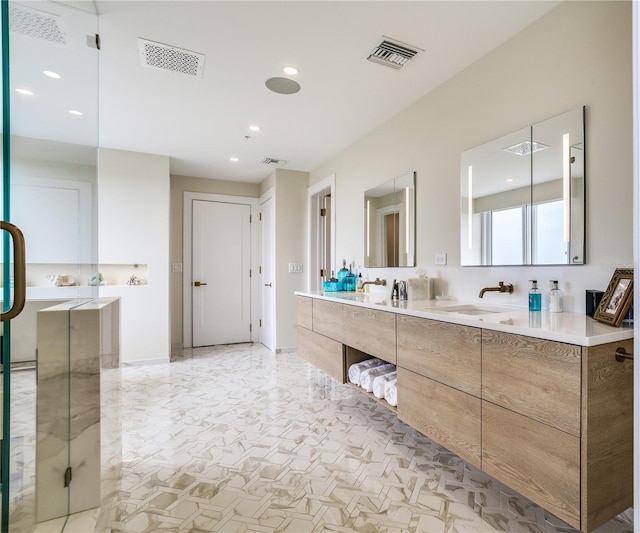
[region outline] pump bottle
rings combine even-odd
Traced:
[[[558,313],[563,311],[562,293],[558,286],[558,280],[550,280],[552,285],[552,286],[549,292],[549,297],[548,301],[549,305],[549,311],[553,313]]]
[[[541,291],[537,287],[537,280],[528,280],[532,282],[532,286],[529,292],[529,311],[541,311],[542,303]]]

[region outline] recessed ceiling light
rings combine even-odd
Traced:
[[[250,130],[255,132],[260,131],[260,127],[256,125],[250,125],[249,128]]]
[[[59,79],[62,77],[57,73],[53,71],[45,70],[44,69],[43,74],[46,76],[55,79]]]
[[[69,110],[69,113],[75,116],[81,116],[84,114],[80,111],[76,110]]]
[[[33,96],[34,94],[34,92],[28,89],[24,88],[17,88],[14,90],[20,94],[28,96]]]
[[[291,75],[295,75],[298,73],[298,69],[292,66],[288,66],[283,68],[283,70],[285,74]]]
[[[230,157],[230,161],[233,162],[239,162],[239,158],[237,157]]]
[[[507,178],[506,181],[508,182],[512,182],[514,181],[513,178]]]

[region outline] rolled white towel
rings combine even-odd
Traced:
[[[384,364],[384,362],[377,358],[373,358],[351,365],[349,368],[348,374],[350,382],[356,385],[360,385],[360,376],[362,371],[370,368]]]
[[[397,379],[397,371],[393,371],[376,377],[373,381],[373,393],[376,398],[380,399],[384,398],[384,392],[385,386],[387,382],[392,380]]]
[[[385,388],[384,399],[392,406],[397,407],[397,379],[395,379],[390,381],[385,384]]]
[[[376,377],[395,371],[396,369],[395,365],[387,363],[389,364],[385,364],[364,370],[360,376],[360,386],[368,392],[373,392],[373,382]]]

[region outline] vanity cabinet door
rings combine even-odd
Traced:
[[[297,296],[297,324],[309,330],[313,330],[312,316],[312,312],[313,302],[311,298],[307,297]]]
[[[352,347],[393,364],[396,364],[396,314],[358,306],[344,305],[344,344]]]
[[[580,439],[574,436],[501,407],[482,401],[482,470],[506,484],[579,530],[580,528]]]
[[[481,329],[403,315],[397,315],[397,365],[480,398],[481,390]]]
[[[341,383],[345,383],[345,373],[344,366],[343,347],[341,343],[302,327],[298,327],[298,353],[301,357]]]
[[[398,418],[448,449],[466,461],[478,467],[481,463],[481,400],[477,398],[400,367],[398,367]]]
[[[313,331],[325,336],[341,342],[343,341],[343,304],[326,301],[325,300],[313,299],[313,313],[312,315]]]
[[[581,405],[581,347],[564,343],[488,330],[482,330],[482,398],[496,404],[579,437],[580,433]]]

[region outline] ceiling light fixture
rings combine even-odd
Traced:
[[[230,157],[230,161],[233,162],[239,162],[239,158],[237,157]]]
[[[53,71],[48,70],[44,70],[43,73],[46,76],[55,79],[60,79],[61,77],[59,74]]]
[[[255,125],[250,125],[249,128],[252,131],[256,132],[260,131],[260,127]]]
[[[72,115],[77,116],[81,116],[84,114],[80,111],[76,110],[71,109],[73,110],[69,110],[69,113]]]
[[[292,66],[287,66],[283,68],[284,73],[290,75],[295,75],[298,73],[298,69]]]
[[[28,89],[24,88],[16,88],[15,91],[20,94],[28,96],[33,96],[34,94],[34,92]]]

